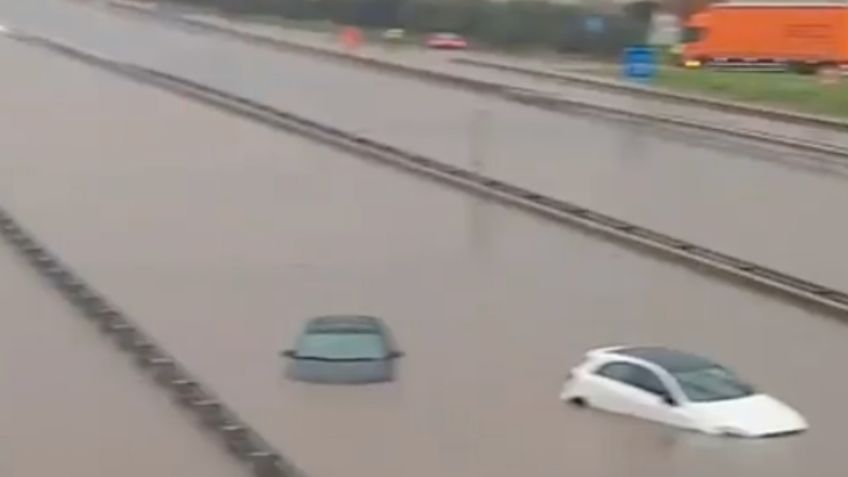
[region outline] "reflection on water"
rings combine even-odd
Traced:
[[[469,144],[469,163],[472,171],[482,175],[487,175],[487,163],[494,159],[489,152],[494,143],[491,136],[493,129],[493,115],[485,106],[479,106],[473,110],[469,124],[468,140]],[[485,254],[489,247],[489,238],[490,232],[488,224],[487,209],[491,207],[491,201],[481,196],[474,195],[469,198],[468,202],[469,247],[471,252],[485,261]]]
[[[618,130],[618,142],[621,147],[620,157],[623,159],[622,164],[626,167],[635,163],[637,164],[647,159],[649,138],[655,128],[648,121],[643,121],[624,125]]]

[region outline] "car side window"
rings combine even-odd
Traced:
[[[662,396],[668,395],[669,393],[666,387],[655,373],[649,369],[639,366],[635,366],[633,381],[633,385],[639,388],[657,395]]]
[[[620,362],[614,362],[602,366],[597,372],[597,374],[635,387],[640,389],[660,396],[667,395],[668,391],[657,375],[652,371],[644,367],[630,363]]]
[[[628,380],[631,373],[631,369],[633,366],[628,363],[615,362],[613,363],[609,363],[602,366],[596,371],[596,374],[618,381],[630,384]]]

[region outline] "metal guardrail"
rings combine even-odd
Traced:
[[[56,51],[85,59],[106,69],[241,116],[368,158],[395,165],[466,190],[526,209],[561,222],[573,224],[627,244],[640,246],[699,269],[705,269],[759,288],[804,305],[814,305],[837,314],[840,319],[848,320],[848,295],[844,292],[653,230],[562,200],[535,192],[479,173],[447,164],[425,156],[406,151],[233,94],[166,73],[105,59],[65,45],[58,44],[42,39],[37,42]]]
[[[784,147],[793,150],[843,160],[848,159],[848,148],[762,132],[699,122],[684,118],[600,105],[515,87],[508,84],[469,78],[362,56],[353,55],[328,49],[236,30],[194,19],[178,16],[157,14],[155,9],[142,8],[122,3],[109,3],[112,8],[161,21],[167,21],[219,34],[258,45],[329,58],[393,73],[467,90],[475,93],[491,95],[511,101],[559,113],[572,114],[576,111],[628,120],[644,121],[675,128],[680,128]]]
[[[723,112],[729,112],[756,117],[770,119],[792,124],[848,133],[848,121],[842,121],[834,119],[770,108],[759,107],[704,97],[678,93],[652,88],[618,83],[614,81],[594,78],[588,76],[556,72],[470,58],[454,58],[452,62],[485,68],[521,74],[529,77],[546,79],[585,86],[596,89],[601,89],[638,96],[652,97],[657,99],[702,107]]]

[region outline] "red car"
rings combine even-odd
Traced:
[[[466,49],[468,45],[467,41],[459,35],[452,33],[434,33],[427,38],[426,43],[428,48],[436,49],[459,50]]]

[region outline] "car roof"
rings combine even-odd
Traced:
[[[306,329],[306,333],[335,332],[362,333],[368,332],[382,333],[383,329],[382,321],[378,318],[372,316],[362,315],[328,315],[313,318],[309,320]]]
[[[716,363],[700,356],[685,352],[667,348],[648,346],[640,347],[621,347],[608,351],[612,354],[616,354],[647,361],[660,367],[672,373],[689,371],[718,366]]]

